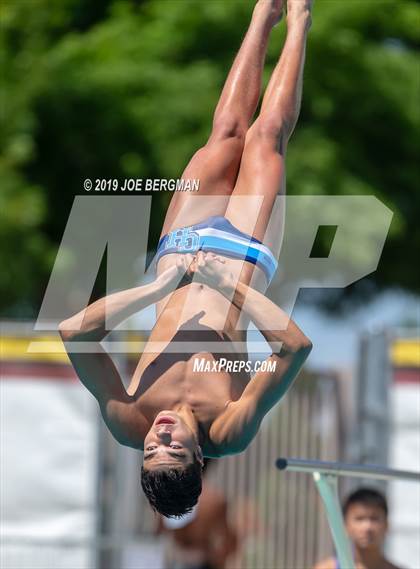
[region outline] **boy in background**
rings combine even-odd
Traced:
[[[348,536],[351,542],[355,561],[356,569],[401,569],[385,558],[382,550],[388,528],[388,508],[385,496],[376,490],[369,488],[360,488],[349,495],[343,504],[343,515]],[[331,557],[315,565],[314,569],[341,569],[337,557]]]

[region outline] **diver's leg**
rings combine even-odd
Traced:
[[[260,115],[248,131],[246,137],[242,160],[236,185],[230,199],[225,215],[237,228],[265,242],[275,252],[277,247],[266,238],[266,231],[277,194],[285,194],[285,155],[288,141],[293,131],[299,115],[302,92],[302,82],[307,34],[311,23],[311,10],[312,0],[288,0],[287,11],[287,36],[281,56],[272,76],[263,99]],[[249,212],[259,212],[253,215]]]
[[[250,25],[227,78],[214,114],[212,131],[207,144],[195,154],[183,173],[182,178],[200,180],[199,192],[175,192],[167,212],[162,231],[163,235],[174,229],[199,222],[211,215],[224,215],[229,197],[235,185],[245,141],[245,135],[255,112],[260,96],[263,68],[269,35],[273,26],[280,17],[283,0],[259,0],[254,9]],[[206,195],[210,199],[202,199]]]

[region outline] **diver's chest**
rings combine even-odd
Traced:
[[[184,386],[184,390],[190,399],[189,403],[208,403],[209,405],[221,402],[224,406],[227,400],[235,400],[240,397],[248,381],[248,377],[237,373],[228,373],[224,367],[224,362],[219,359],[216,359],[210,354],[199,353],[194,355],[189,361],[185,369]]]
[[[186,361],[176,363],[163,373],[158,375],[153,381],[147,381],[147,377],[142,377],[137,392],[138,402],[146,416],[154,417],[155,413],[163,409],[173,409],[176,405],[188,404],[200,420],[205,423],[210,422],[224,410],[227,402],[239,399],[247,383],[248,378],[238,374],[230,374],[215,365],[215,360],[211,354],[198,353]]]
[[[195,407],[216,407],[220,404],[223,406],[227,400],[231,399],[231,394],[232,380],[228,373],[219,373],[214,367],[214,361],[197,353],[188,363],[184,372],[184,376],[181,380],[185,401]]]

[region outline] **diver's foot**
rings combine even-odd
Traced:
[[[264,14],[271,26],[275,26],[281,19],[283,14],[283,8],[284,0],[258,0],[254,9],[259,12]]]
[[[287,0],[287,19],[288,25],[292,24],[298,21],[305,21],[309,29],[312,21],[311,16],[312,8],[314,0]]]

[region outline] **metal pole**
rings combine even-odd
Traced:
[[[311,473],[318,472],[324,474],[331,474],[337,476],[346,476],[388,480],[395,479],[403,479],[418,482],[420,482],[420,473],[418,472],[391,469],[376,465],[360,465],[337,462],[327,462],[310,460],[296,459],[288,459],[280,458],[276,460],[276,467],[281,470]]]
[[[355,569],[351,548],[346,532],[338,495],[337,476],[329,474],[324,474],[314,471],[313,476],[319,492],[324,504],[333,539],[341,569]]]

